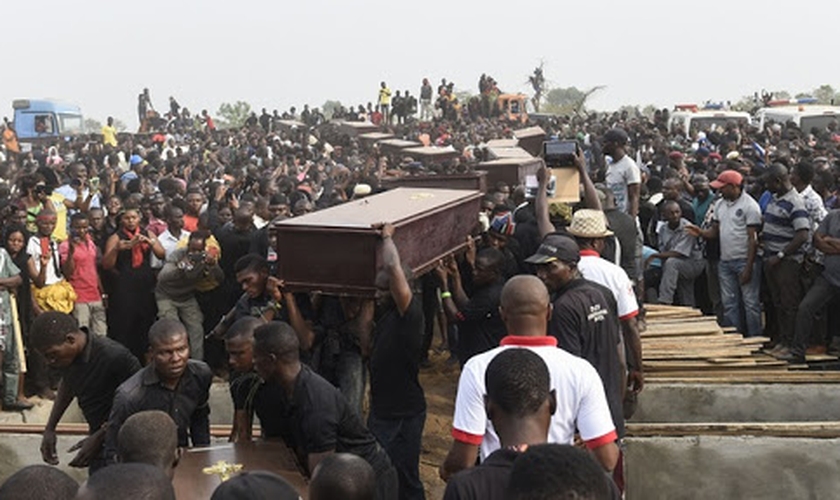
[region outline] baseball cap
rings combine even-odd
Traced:
[[[213,493],[211,500],[248,500],[256,498],[270,498],[278,500],[300,500],[300,495],[287,481],[277,474],[265,471],[255,471],[251,472],[245,472],[220,484]]]
[[[568,263],[577,263],[580,259],[580,251],[578,245],[571,237],[560,234],[550,234],[546,236],[535,254],[525,260],[525,262],[533,264],[546,264],[557,260]]]
[[[613,142],[621,144],[626,144],[629,140],[627,132],[623,129],[619,127],[615,127],[606,132],[603,138],[604,142]]]
[[[718,176],[714,181],[710,182],[710,186],[715,189],[719,189],[725,185],[730,184],[728,185],[739,186],[743,183],[743,178],[741,174],[734,170],[726,170],[721,173]]]

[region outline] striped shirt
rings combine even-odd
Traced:
[[[781,196],[773,194],[764,214],[764,224],[761,237],[764,245],[765,255],[773,255],[784,249],[794,237],[796,232],[803,229],[811,230],[811,223],[801,195],[793,188]],[[804,250],[801,246],[794,255],[801,256]]]

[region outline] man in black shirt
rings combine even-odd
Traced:
[[[487,412],[500,439],[501,448],[492,453],[478,466],[461,471],[449,480],[444,495],[444,500],[506,500],[505,492],[514,460],[530,446],[546,442],[552,415],[556,409],[555,393],[550,388],[550,378],[548,367],[539,355],[526,349],[509,349],[499,353],[489,364],[485,373],[485,380],[487,393],[485,401]]]
[[[387,455],[370,432],[364,426],[359,415],[351,408],[338,390],[299,361],[299,339],[287,323],[273,322],[257,328],[254,333],[254,360],[257,373],[265,381],[256,393],[253,402],[255,412],[260,420],[263,437],[267,439],[280,438],[295,452],[301,464],[311,473],[324,458],[334,453],[351,453],[365,459],[373,468],[377,478],[377,500],[397,499],[397,474]]]
[[[58,465],[55,428],[75,396],[88,424],[90,437],[83,441],[79,452],[70,465],[76,467],[89,466],[91,474],[106,464],[101,450],[105,435],[103,427],[109,416],[116,388],[141,368],[140,363],[124,346],[110,339],[93,335],[79,328],[73,316],[58,312],[46,312],[34,319],[30,332],[31,346],[45,356],[48,365],[61,371],[62,377],[54,404],[47,422],[42,440],[41,451],[43,460],[52,465]]]
[[[466,296],[458,266],[453,258],[447,258],[446,267],[440,265],[437,270],[441,291],[440,295],[448,320],[459,325],[458,348],[459,360],[462,366],[473,356],[498,346],[500,341],[507,334],[499,313],[501,291],[504,285],[504,274],[505,255],[493,247],[482,249],[474,259],[472,282],[474,289],[471,297]],[[453,282],[450,289],[449,278]]]
[[[253,367],[253,356],[254,330],[265,323],[261,319],[253,317],[243,317],[235,322],[227,332],[225,336],[225,345],[228,355],[228,361],[230,370],[229,385],[234,407],[234,419],[230,437],[231,442],[250,441],[252,434],[253,400],[261,382]]]
[[[381,227],[381,251],[383,266],[376,277],[377,299],[372,353],[370,362],[371,409],[367,425],[386,450],[398,472],[400,483],[400,499],[424,499],[424,488],[419,476],[419,461],[422,435],[426,414],[426,405],[423,391],[418,379],[419,365],[422,358],[424,334],[424,317],[420,297],[415,297],[409,284],[407,272],[403,270],[397,248],[392,239],[394,227],[388,223]]]
[[[185,327],[178,321],[170,319],[160,319],[153,325],[148,334],[151,358],[151,363],[130,378],[117,388],[109,420],[105,448],[107,461],[116,461],[118,432],[123,423],[129,416],[144,410],[161,410],[170,415],[178,428],[178,446],[187,448],[189,439],[194,446],[205,446],[210,444],[208,393],[212,382],[212,373],[208,365],[201,361],[189,359],[189,344]]]
[[[536,254],[525,261],[536,266],[537,275],[553,295],[553,311],[548,330],[550,335],[557,338],[559,347],[590,362],[601,377],[613,421],[619,438],[624,437],[623,400],[624,369],[620,354],[623,350],[616,304],[613,294],[603,286],[582,278],[576,268],[580,258],[580,251],[576,242],[567,236],[558,234],[548,234]]]

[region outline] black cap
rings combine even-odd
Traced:
[[[603,138],[604,142],[612,142],[620,144],[626,144],[629,139],[627,132],[623,128],[615,127],[606,132]]]
[[[560,234],[549,234],[545,238],[535,254],[524,261],[533,264],[546,264],[558,260],[567,263],[577,263],[580,259],[580,250],[575,240],[568,236]]]
[[[277,474],[265,471],[255,471],[251,472],[245,472],[220,484],[213,493],[211,500],[246,500],[258,498],[269,498],[279,500],[298,500],[302,497],[287,481]]]

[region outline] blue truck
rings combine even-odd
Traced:
[[[67,140],[71,137],[84,133],[84,120],[80,108],[74,105],[52,100],[19,99],[13,101],[14,117],[14,126],[23,152],[31,151],[33,145],[52,144],[61,139]]]

